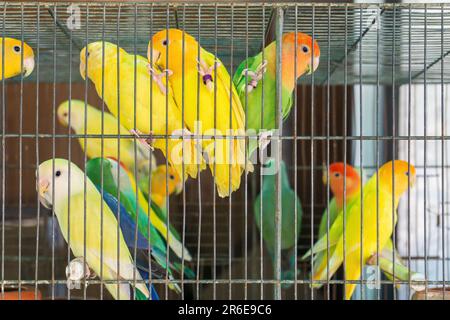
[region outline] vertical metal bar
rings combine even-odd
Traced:
[[[83,172],[83,209],[84,213],[83,218],[83,274],[87,273],[86,267],[87,263],[86,259],[87,253],[87,203],[87,182],[86,169]],[[88,115],[87,111],[88,87],[88,76],[85,77],[84,98],[84,135],[83,142],[84,146],[83,161],[85,167],[87,160],[87,121]],[[90,44],[89,43],[89,5],[87,2],[86,7],[86,28],[85,35],[86,45]],[[84,276],[83,283],[83,299],[86,300],[87,298],[87,280]],[[88,75],[88,63],[85,63],[85,74]],[[89,61],[87,59],[88,49],[86,52],[85,61]]]
[[[228,171],[229,179],[228,183],[229,187],[229,223],[229,258],[228,265],[231,266],[232,258],[232,198],[231,189],[232,173],[231,168],[232,164],[231,159],[231,151],[228,158],[229,162]],[[231,6],[231,31],[230,36],[231,40],[230,49],[230,74],[233,74],[233,64],[234,42],[234,2]],[[230,94],[229,99],[230,103],[229,108],[229,128],[232,128],[232,90],[230,90]],[[228,275],[229,279],[229,299],[232,300],[232,271],[230,266]],[[231,147],[233,140],[229,137],[225,137],[230,145],[230,150],[232,149]],[[233,87],[232,79],[230,76],[230,87]]]
[[[40,53],[40,3],[37,3],[36,40],[37,38],[36,57],[36,119],[35,126],[36,124],[35,133],[36,136],[35,141],[36,169],[39,167],[39,137],[38,139],[39,131],[39,75]],[[40,230],[40,206],[39,195],[37,192],[36,207],[36,222],[37,220],[36,229],[36,238],[35,261],[35,300],[38,296],[38,289],[39,267],[39,252]],[[39,172],[40,171],[36,170],[36,181],[39,182]]]
[[[105,77],[105,73],[104,69],[105,63],[105,34],[106,12],[106,6],[104,2],[103,6],[102,27],[102,59],[101,90],[101,97],[102,103],[101,107],[102,111],[101,126],[101,130],[102,136],[104,133],[104,126],[105,104],[104,99]],[[100,272],[100,300],[103,300],[104,287],[103,284],[103,270],[104,248],[103,246],[104,242],[104,210],[102,204],[100,215],[101,213],[100,234],[100,259],[101,263]],[[101,139],[101,154],[100,179],[101,193],[101,197],[103,200],[104,192],[104,167],[103,169],[104,161],[104,139]]]
[[[376,111],[376,142],[375,140],[376,148],[376,169],[375,174],[378,174],[379,166],[379,159],[380,155],[379,144],[379,93],[380,81],[379,77],[380,57],[379,53],[380,43],[380,17],[379,13],[381,8],[377,8],[376,25],[376,42],[377,40],[376,51],[376,99],[375,103]],[[379,263],[379,258],[380,248],[378,238],[379,240],[379,179],[376,179],[376,219],[377,223],[376,230],[376,240],[377,238],[376,251],[377,260],[376,264],[377,272],[380,270]],[[377,290],[377,299],[380,300],[380,290]],[[361,188],[363,187],[361,184]]]
[[[411,4],[409,4],[408,13],[408,71],[408,126],[407,155],[408,165],[410,166],[411,152],[411,92],[412,94],[411,85],[412,78],[411,57],[411,44],[412,40],[411,38],[412,32],[411,27],[412,23],[411,18]],[[411,293],[411,209],[410,186],[410,177],[408,177],[407,203],[408,220],[407,223],[408,233],[407,249],[408,263],[407,261],[408,269],[408,288],[407,292],[409,297]],[[410,172],[410,167],[408,168]]]
[[[424,188],[424,201],[423,199],[424,207],[424,261],[425,259],[424,266],[425,279],[429,278],[428,277],[428,269],[427,262],[428,264],[427,253],[427,212],[426,208],[427,202],[427,138],[427,111],[426,113],[427,105],[427,6],[428,5],[424,4],[424,59],[423,63],[424,71],[424,131]],[[428,299],[428,285],[426,280],[425,283],[425,299]]]
[[[275,243],[274,266],[274,272],[276,283],[274,287],[274,300],[281,300],[281,233],[282,211],[281,182],[280,165],[280,161],[282,154],[282,142],[281,138],[282,132],[282,57],[282,42],[284,11],[282,7],[278,6],[276,8],[276,29],[275,33],[276,41],[276,107],[275,114],[276,124],[278,129],[277,138],[276,155],[277,159],[276,164],[277,171],[276,176],[276,186],[275,191],[276,195],[275,208],[276,208],[275,215]]]
[[[327,52],[327,99],[326,106],[327,128],[326,134],[327,138],[326,143],[326,164],[327,186],[327,191],[326,195],[327,199],[326,213],[327,217],[327,234],[326,232],[327,246],[326,255],[327,261],[326,272],[327,276],[326,291],[326,299],[329,300],[330,298],[330,285],[328,280],[330,276],[329,268],[330,248],[330,241],[329,237],[330,227],[330,215],[329,208],[330,198],[329,177],[330,155],[330,115],[330,74],[331,38],[331,4],[328,4],[328,15],[327,38],[328,45]],[[344,177],[345,180],[345,174]]]
[[[294,114],[294,138],[293,142],[294,146],[294,153],[293,151],[294,159],[294,192],[296,196],[298,193],[298,183],[297,156],[297,134],[298,136],[297,127],[298,116],[297,95],[298,88],[297,81],[297,72],[298,38],[298,4],[295,4],[294,12],[295,14],[295,29],[294,38],[295,42],[294,59]],[[297,300],[298,296],[298,271],[298,239],[299,237],[297,225],[298,225],[298,212],[297,208],[298,204],[298,198],[299,197],[295,196],[294,205],[294,239],[296,239],[294,246],[294,300]]]
[[[21,42],[20,63],[21,67],[20,84],[20,90],[19,113],[19,192],[18,215],[18,223],[19,227],[18,234],[18,299],[21,300],[22,298],[22,286],[21,282],[22,278],[22,212],[22,198],[23,194],[22,189],[23,162],[23,140],[22,136],[23,132],[23,77],[24,79],[23,71],[23,56],[24,42],[23,17],[24,13],[23,8],[23,3],[21,3]]]
[[[314,152],[315,148],[314,139],[314,132],[315,128],[314,124],[315,116],[314,117],[315,109],[314,84],[315,77],[313,71],[311,78],[311,115],[310,119],[311,123],[311,148],[310,152],[311,170],[310,180],[311,184],[311,219],[310,223],[311,235],[311,247],[313,246],[314,234],[314,202],[315,204],[314,195]],[[315,7],[313,3],[312,8],[312,40],[311,57],[310,66],[314,66],[314,52],[315,30]],[[311,254],[311,268],[313,271],[314,264],[314,260]],[[311,290],[311,300],[314,300],[314,290]]]
[[[264,296],[264,245],[262,232],[259,232],[259,242],[260,264],[260,299],[263,300]],[[260,215],[259,219],[261,224],[260,229],[262,231],[264,227],[263,214],[263,194],[262,190],[263,182],[263,178],[262,169],[263,163],[261,163],[260,178],[260,188],[259,192],[260,196]],[[263,3],[262,8],[262,62],[265,58],[265,32],[264,28],[266,24],[265,21],[265,6]],[[261,120],[260,127],[263,128],[264,126],[264,77],[262,77],[261,82],[261,88],[262,86],[261,95]]]
[[[445,238],[445,168],[444,170],[445,162],[445,138],[444,140],[445,132],[445,112],[444,89],[444,26],[444,4],[441,4],[441,46],[440,73],[441,91],[441,123],[441,173],[442,177],[441,186],[442,189],[441,194],[441,200],[442,208],[441,206],[442,226],[442,285],[442,299],[446,298],[445,297],[446,286],[445,279],[445,257],[446,253]]]
[[[72,28],[70,28],[69,33],[69,87],[68,122],[67,130],[68,132],[68,165],[67,163],[68,169],[68,192],[69,198],[68,196],[67,220],[69,223],[67,223],[67,263],[69,266],[71,255],[70,242],[71,236],[70,229],[70,215],[71,203],[70,199],[71,189],[71,144],[72,141],[71,136],[72,114],[71,115],[72,107],[71,101],[72,97],[72,48],[73,50],[72,43]],[[67,291],[67,300],[70,300],[71,296],[71,291],[69,288]]]
[[[392,53],[392,138],[392,155],[395,160],[396,155],[395,150],[396,142],[395,144],[396,126],[396,117],[395,84],[395,56],[396,48],[395,50],[396,42],[396,7],[393,3],[393,33],[392,46],[393,44]],[[392,205],[392,240],[393,246],[392,257],[392,261],[395,261],[395,250],[396,246],[395,243],[396,238],[395,229],[395,225],[396,217],[394,196],[395,188],[395,180],[394,169],[392,172],[392,184],[393,188]],[[393,296],[394,300],[396,299],[395,276],[395,266],[393,269],[393,277],[392,284]],[[377,224],[379,223],[377,220]],[[378,239],[377,244],[378,244]]]
[[[348,49],[347,51],[348,43],[347,37],[348,33],[348,3],[345,6],[345,28],[344,43],[345,47],[344,54],[344,107],[345,105],[344,114],[344,163],[347,164],[347,118],[348,114],[347,105],[347,92],[348,88],[347,87],[348,69],[347,65],[348,61]],[[343,259],[343,266],[344,280],[343,278],[344,293],[345,295],[346,276],[346,257],[345,253],[346,243],[346,205],[347,207],[346,199],[347,195],[346,192],[347,182],[345,178],[347,174],[346,170],[346,166],[344,166],[344,173],[343,212],[343,246],[344,250]],[[327,279],[327,283],[330,281]]]
[[[245,166],[244,175],[244,231],[244,287],[244,300],[247,300],[247,293],[248,285],[247,287],[248,273],[248,254],[247,250],[248,246],[248,227],[247,223],[248,219],[248,175],[247,166]],[[249,30],[248,29],[248,3],[246,3],[245,19],[246,23],[245,43],[245,59],[248,60],[248,48],[249,44],[248,35]],[[248,115],[248,91],[246,85],[245,98],[244,108],[245,118],[245,132],[247,132],[248,122],[247,113]],[[244,142],[245,147],[244,152],[245,157],[244,158],[246,162],[248,158],[248,142],[246,136]],[[247,84],[247,78],[245,82]],[[248,61],[247,64],[248,67]]]
[[[53,88],[52,92],[53,96],[52,107],[52,202],[50,203],[54,203],[55,197],[55,185],[54,181],[55,165],[55,144],[56,142],[55,137],[56,133],[55,128],[56,110],[56,101],[55,103],[56,96],[56,55],[57,49],[56,45],[57,23],[56,25],[57,17],[57,6],[55,2],[54,7],[54,14],[53,37]],[[55,222],[56,216],[55,211],[53,206],[52,209],[52,221],[51,232],[52,236],[51,263],[51,295],[53,301],[55,298]]]
[[[5,195],[6,173],[6,156],[5,152],[6,148],[6,141],[5,137],[6,131],[6,119],[5,121],[6,113],[5,84],[5,34],[6,16],[7,2],[4,2],[3,14],[2,21],[3,19],[2,34],[2,99],[2,232],[1,236],[2,240],[1,265],[2,282],[1,289],[1,294],[2,300],[4,296],[5,282],[5,203],[6,199]]]
[[[217,256],[216,249],[217,240],[216,233],[216,189],[214,186],[213,191],[213,299],[216,300],[216,277],[217,279],[216,270],[216,260]],[[218,7],[216,2],[215,7],[215,12],[214,16],[215,20],[214,27],[214,37],[215,41],[214,46],[215,62],[214,75],[214,79],[217,79],[217,66],[216,62],[218,53],[217,31],[218,19]],[[214,81],[214,135],[213,146],[214,154],[216,154],[216,141],[217,115],[217,81]],[[214,162],[213,167],[213,176],[216,176],[216,162]]]
[[[170,212],[168,192],[168,158],[167,156],[165,162],[166,170],[166,174],[165,178],[166,182],[165,192],[166,206],[166,239],[170,239],[169,233],[170,229]],[[166,281],[165,286],[165,299],[168,300],[168,293],[169,263],[169,254],[170,250],[169,241],[166,241],[166,273],[165,277]],[[165,96],[165,148],[168,153],[168,141],[169,137],[168,126],[168,99],[169,95],[167,93]],[[166,40],[169,44],[168,34],[169,30],[170,16],[170,11],[169,2],[166,5]],[[169,50],[166,50],[166,66],[169,66]],[[166,72],[165,83],[165,87],[169,88],[168,80],[169,76]]]
[[[116,72],[117,80],[117,99],[118,109],[117,118],[118,136],[119,136],[117,148],[118,160],[118,164],[120,164],[121,159],[120,155],[121,145],[121,141],[120,137],[121,133],[120,127],[121,111],[121,105],[120,101],[121,97],[120,82],[120,50],[119,52],[120,44],[120,29],[121,7],[121,3],[119,3],[117,9],[116,32],[116,39],[117,45],[116,56],[117,64],[116,62],[117,74]],[[119,209],[118,213],[117,220],[118,221],[116,234],[117,240],[117,276],[116,280],[117,284],[117,295],[120,300],[120,287],[119,283],[120,279],[120,248],[119,244],[120,230],[120,219],[121,213]],[[121,165],[117,165],[117,186],[118,190],[117,195],[118,203],[117,207],[120,208],[121,198],[121,191],[120,166]],[[138,204],[135,205],[138,206]]]
[[[363,47],[362,23],[363,17],[362,12],[363,8],[361,4],[359,7],[359,36],[361,40],[359,44],[359,55],[358,59],[359,73],[359,93],[360,115],[359,119],[360,131],[360,141],[359,145],[360,147],[359,160],[361,171],[361,185],[363,185],[363,175],[364,171],[363,154],[363,118],[362,105],[363,101],[362,96],[363,92],[362,87],[362,45]],[[360,217],[361,221],[360,230],[360,268],[361,272],[360,283],[360,290],[361,298],[363,301],[365,296],[364,294],[363,277],[364,263],[363,259],[364,237],[363,238],[364,230],[364,215],[363,190],[361,189],[360,197],[361,203]],[[344,246],[344,255],[346,255],[346,249]],[[358,279],[349,279],[352,281]],[[346,295],[346,290],[344,290],[344,291]]]
[[[186,10],[186,6],[187,5],[183,4],[182,21],[183,19],[182,37],[182,86],[181,109],[181,120],[180,127],[184,129],[185,103],[184,91],[185,89],[185,80],[184,76],[185,68],[185,26]],[[184,251],[186,239],[186,198],[185,185],[186,187],[184,176],[182,178],[183,184],[183,189],[182,200],[183,206],[182,239],[183,249],[182,253],[181,282],[181,299],[184,299],[184,274],[185,262]],[[182,130],[182,159],[184,159],[184,130]],[[182,171],[184,175],[185,169],[184,161],[182,161]]]

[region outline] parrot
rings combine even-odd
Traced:
[[[25,78],[30,75],[34,69],[35,64],[34,55],[33,49],[26,43],[16,39],[12,38],[4,37],[0,37],[0,80],[11,78],[23,74]],[[23,51],[23,61],[22,58],[22,49]],[[3,65],[5,69],[3,71]]]
[[[233,76],[233,81],[243,107],[246,109],[247,125],[247,130],[252,130],[256,134],[261,134],[261,138],[265,132],[278,128],[275,122],[276,102],[276,40],[265,47],[263,51],[241,62]],[[316,70],[319,64],[320,58],[320,49],[317,41],[312,39],[309,35],[298,32],[296,37],[295,32],[282,34],[282,65],[281,69],[282,79],[282,116],[283,120],[287,118],[294,103],[293,94],[297,79],[305,74],[310,74]],[[248,150],[248,156],[251,157],[253,153],[258,147],[258,141],[255,139],[249,139]],[[264,85],[264,106],[262,105],[263,87]],[[296,60],[296,70],[293,66]],[[261,149],[265,148],[261,144]],[[263,121],[260,120],[264,117]]]
[[[116,280],[121,279],[130,283],[123,283],[105,282],[105,286],[114,299],[131,299],[130,285],[140,292],[142,296],[148,299],[150,294],[133,262],[132,257],[121,232],[118,233],[117,219],[103,200],[98,190],[89,179],[85,179],[83,171],[76,165],[65,159],[58,158],[47,160],[39,165],[37,175],[38,179],[37,186],[39,199],[42,205],[48,209],[53,208],[60,227],[61,232],[64,238],[70,245],[70,249],[76,258],[84,258],[87,265],[98,275],[102,272],[102,280]],[[100,212],[104,212],[102,221]],[[101,232],[101,223],[103,227],[103,236]],[[68,230],[70,226],[70,240]],[[69,192],[69,180],[70,182],[70,195]],[[70,216],[69,213],[69,202],[70,204]]]
[[[129,54],[123,49],[112,43],[99,41],[90,43],[80,51],[80,73],[83,79],[89,78],[94,84],[98,95],[103,98],[109,110],[115,117],[119,118],[122,125],[134,134],[149,148],[156,148],[161,150],[183,181],[189,176],[193,178],[197,176],[198,170],[202,170],[206,167],[201,150],[195,140],[190,138],[191,133],[182,121],[182,115],[180,110],[173,98],[171,87],[167,88],[167,94],[161,92],[157,86],[163,82],[162,78],[166,76],[165,72],[151,76],[148,72],[148,63],[146,58],[138,55]],[[153,135],[170,135],[165,138],[154,138]],[[151,136],[145,139],[141,137],[141,133]],[[134,80],[136,70],[136,83]],[[166,141],[168,146],[166,151]],[[184,173],[182,171],[184,163]]]
[[[282,228],[281,239],[282,265],[281,280],[294,280],[296,271],[295,266],[295,245],[300,236],[300,232],[303,212],[300,200],[289,184],[289,179],[285,163],[281,160],[280,166],[281,182],[282,209]],[[268,251],[274,262],[275,246],[275,212],[276,182],[275,175],[265,175],[260,193],[255,199],[253,206],[256,226],[262,235]],[[269,168],[275,165],[275,160],[271,159],[267,164]],[[295,211],[297,215],[297,222],[296,229],[294,223]],[[261,196],[262,200],[262,230],[261,227]],[[282,287],[287,288],[292,284],[284,283]],[[283,269],[283,261],[285,266]],[[286,271],[286,264],[288,267]]]
[[[152,163],[152,168],[156,168],[156,160],[152,152],[138,140],[136,140],[136,160],[135,157],[135,145],[134,139],[120,138],[120,159],[118,156],[118,148],[119,138],[90,138],[86,139],[86,148],[84,137],[77,138],[81,147],[86,153],[89,158],[102,157],[102,142],[103,144],[103,157],[112,157],[120,160],[127,168],[133,174],[138,167],[139,180],[148,180],[149,176],[150,160]],[[70,101],[65,101],[58,106],[57,113],[59,122],[64,126],[68,126],[70,121],[70,125],[76,134],[101,135],[101,134],[110,135],[127,134],[128,130],[122,126],[112,114],[102,111],[80,100],[73,99]],[[102,130],[102,117],[103,119],[103,133]]]
[[[321,220],[318,235],[319,240],[327,234],[327,215],[329,215],[329,225],[332,226],[339,212],[343,210],[344,200],[344,176],[345,178],[345,186],[346,206],[361,197],[361,178],[358,170],[348,164],[345,165],[341,162],[336,162],[329,165],[328,174],[329,179],[327,179],[327,171],[323,170],[323,182],[326,186],[328,180],[332,192],[334,196],[328,207],[328,211],[325,209]],[[408,281],[410,273],[404,265],[399,253],[395,250],[390,237],[383,249],[379,253],[380,257],[380,267],[388,279],[393,281],[394,276],[392,258],[394,256],[395,274],[395,278],[399,280]],[[317,254],[313,268],[313,273],[315,273],[321,264],[322,259],[326,259],[327,251]],[[421,275],[413,272],[411,275],[413,279],[422,279]],[[323,284],[313,284],[313,287],[318,288]],[[330,239],[331,242],[335,240]]]
[[[103,190],[113,195],[120,195],[120,202],[135,222],[136,220],[136,211],[138,215],[138,230],[148,239],[148,227],[150,224],[150,239],[151,245],[164,253],[164,259],[162,260],[155,257],[162,267],[166,269],[166,261],[165,257],[166,247],[167,228],[164,221],[160,219],[161,213],[156,213],[155,210],[160,210],[156,205],[152,204],[150,211],[150,223],[148,217],[149,205],[142,194],[139,189],[136,197],[136,184],[132,175],[119,163],[115,159],[96,158],[89,160],[86,164],[86,174],[97,187],[101,188],[101,173],[103,169]],[[169,239],[169,248],[180,258],[184,256],[184,261],[191,261],[192,257],[187,248],[183,247],[179,240],[179,235],[170,228]],[[184,270],[187,276],[191,277],[192,271],[185,266]],[[173,265],[176,271],[180,272],[181,268],[181,264],[175,263]],[[118,192],[118,186],[119,184],[118,173],[120,177],[120,192]]]
[[[345,280],[358,281],[361,275],[361,258],[364,266],[377,252],[377,247],[384,248],[392,235],[397,218],[396,212],[401,196],[407,191],[409,187],[413,187],[416,179],[416,172],[414,166],[403,160],[394,160],[386,163],[372,176],[363,188],[363,199],[357,197],[352,203],[348,204],[346,209],[345,244]],[[333,248],[330,258],[322,260],[312,276],[313,280],[322,281],[331,278],[342,263],[344,256],[343,211],[340,211],[329,231],[331,240],[330,244]],[[316,243],[302,258],[304,260],[310,255],[326,250],[327,246],[327,236],[320,238]],[[346,283],[345,288],[345,299],[350,300],[357,283]],[[363,241],[363,248],[361,248],[361,209],[364,220]],[[377,188],[378,190],[378,204],[377,201]]]
[[[139,185],[140,189],[148,201],[148,195],[149,189],[151,192],[151,201],[157,205],[164,213],[166,205],[166,197],[169,196],[174,193],[179,194],[182,190],[183,186],[183,182],[174,168],[169,165],[166,169],[166,164],[161,164],[163,165],[158,165],[151,175],[151,182],[149,179],[145,180],[139,179]],[[167,196],[166,195],[166,191],[168,191]],[[151,189],[150,186],[150,181],[151,183]]]
[[[245,169],[249,172],[253,171],[253,165],[245,159],[245,140],[236,136],[245,136],[245,115],[238,95],[234,87],[231,83],[230,76],[225,67],[218,58],[200,46],[194,37],[178,29],[165,29],[155,33],[149,42],[147,56],[150,65],[155,66],[163,70],[168,70],[171,74],[168,80],[173,90],[174,99],[178,106],[184,106],[184,116],[188,129],[199,135],[207,135],[222,136],[218,139],[202,139],[202,145],[203,151],[210,167],[220,197],[226,197],[239,188],[242,174]],[[153,69],[148,69],[151,74],[158,72]]]

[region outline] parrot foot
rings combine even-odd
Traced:
[[[86,279],[86,280],[95,278],[96,276],[95,272],[92,271],[82,257],[73,259],[66,268],[67,285],[68,289],[79,289],[82,280]]]
[[[210,91],[212,91],[214,87],[213,82],[212,73],[215,69],[221,65],[220,61],[216,61],[213,65],[208,67],[206,63],[202,59],[198,60],[197,59],[198,65],[198,71],[201,76],[202,76],[202,80],[204,84],[208,89]]]
[[[270,143],[271,142],[270,137],[272,137],[273,133],[272,131],[264,131],[259,134],[259,141],[260,157],[262,160],[263,156],[263,152]]]
[[[247,91],[248,93],[255,89],[260,81],[267,70],[267,60],[263,60],[265,61],[259,65],[256,70],[257,71],[252,71],[248,69],[244,69],[242,72],[242,75],[247,76],[251,79],[247,85]]]
[[[147,138],[143,138],[141,137],[142,133],[137,129],[131,129],[130,132],[131,134],[135,135],[138,141],[140,142],[153,152],[154,149],[152,145],[153,140],[151,137]],[[151,132],[150,135],[152,134]]]
[[[165,85],[163,83],[162,78],[166,76],[170,76],[174,73],[171,70],[167,69],[166,69],[159,73],[154,69],[152,68],[150,64],[148,64],[148,71],[150,75],[151,75],[153,80],[158,86],[161,92],[165,95],[167,94],[167,89]]]

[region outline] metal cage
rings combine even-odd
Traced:
[[[95,139],[107,140],[138,139],[130,133],[102,134],[75,133],[58,122],[57,107],[64,100],[79,99],[106,113],[108,107],[89,79],[80,76],[80,50],[92,41],[106,41],[116,44],[130,53],[146,56],[148,42],[157,31],[175,27],[194,37],[203,48],[219,58],[232,77],[242,61],[257,54],[271,42],[276,40],[276,122],[279,133],[272,136],[272,152],[286,163],[290,186],[300,199],[303,210],[302,224],[293,248],[295,274],[291,280],[282,280],[281,244],[283,233],[281,224],[282,214],[281,174],[276,174],[275,211],[275,249],[273,262],[262,235],[255,226],[254,203],[266,178],[258,162],[253,173],[245,171],[242,175],[240,188],[224,199],[218,196],[210,170],[206,170],[196,179],[189,178],[183,184],[183,192],[167,199],[167,219],[180,232],[182,244],[192,253],[193,261],[181,263],[190,267],[196,275],[190,280],[179,274],[169,281],[167,272],[162,278],[150,278],[147,283],[153,284],[162,299],[343,299],[347,281],[341,269],[319,289],[312,289],[311,270],[315,261],[301,258],[316,242],[321,218],[333,196],[321,178],[333,162],[341,161],[359,168],[363,185],[387,160],[402,159],[414,165],[417,171],[417,184],[404,194],[397,210],[398,220],[392,236],[393,243],[407,269],[424,275],[419,281],[410,275],[404,280],[382,276],[379,262],[364,269],[352,299],[447,299],[446,279],[449,275],[447,214],[449,173],[448,118],[446,110],[450,72],[447,64],[450,47],[448,42],[450,6],[443,3],[296,3],[177,1],[163,2],[68,2],[1,2],[0,7],[0,34],[26,42],[34,50],[35,64],[34,72],[26,78],[23,74],[1,81],[1,199],[0,299],[12,293],[14,298],[51,299],[111,299],[100,277],[85,279],[79,289],[68,290],[65,268],[74,257],[62,234],[54,211],[41,207],[36,189],[36,170],[45,159],[65,158],[83,168],[89,159],[77,141]],[[316,71],[298,78],[292,97],[294,107],[284,120],[282,113],[282,35],[289,32],[309,34],[320,45],[320,63]],[[177,295],[170,290],[169,283],[178,283],[182,291]],[[162,155],[156,152],[158,163],[170,166]],[[9,62],[2,51],[3,70]],[[170,139],[168,134],[156,138]],[[136,101],[136,93],[128,99]],[[251,136],[243,136],[247,144]]]

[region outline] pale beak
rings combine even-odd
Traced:
[[[320,60],[320,57],[315,57],[313,60],[313,68],[311,68],[311,64],[308,64],[307,66],[306,73],[309,75],[313,73],[318,68]]]
[[[30,57],[29,57],[25,59],[24,59],[23,63],[24,77],[26,77],[30,75],[33,72],[35,64],[34,56]]]
[[[85,79],[85,72],[86,66],[84,61],[80,60],[80,74],[83,79],[84,81]]]
[[[44,178],[40,178],[38,184],[38,190],[39,194],[43,196],[48,190],[50,184],[48,180]]]
[[[181,193],[183,189],[183,182],[182,184],[181,182],[177,184],[175,188],[175,194],[177,195]]]
[[[328,180],[327,177],[327,170],[326,165],[327,164],[323,163],[323,167],[326,167],[323,169],[322,180],[323,184],[326,185],[327,185]]]
[[[413,187],[415,185],[416,179],[416,175],[412,175],[410,178],[410,187]]]

